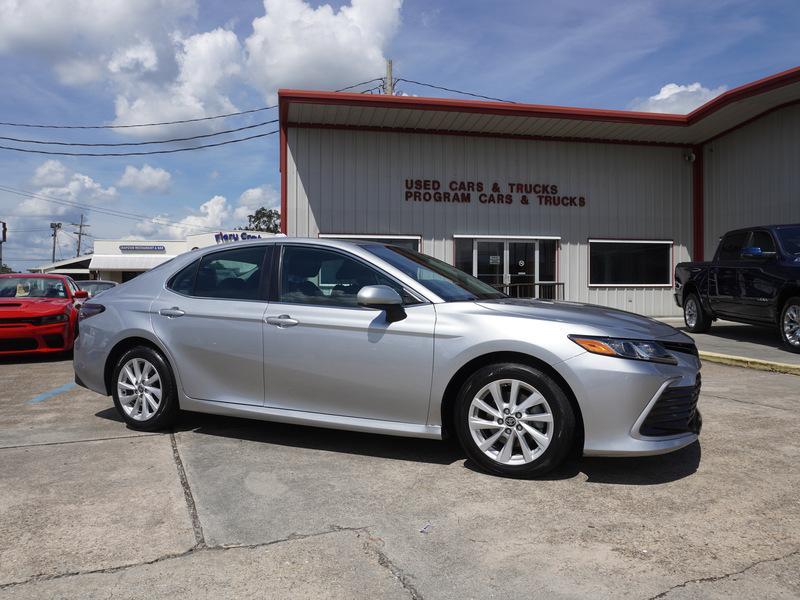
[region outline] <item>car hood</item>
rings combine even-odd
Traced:
[[[601,306],[571,302],[539,300],[512,299],[478,301],[483,308],[513,316],[568,323],[574,326],[574,334],[593,335],[603,335],[647,339],[658,339],[679,336],[691,341],[689,337],[669,325],[659,321],[633,313]]]
[[[57,314],[63,312],[66,306],[72,302],[68,299],[62,298],[0,298],[0,319],[5,318],[13,318],[43,316],[53,314]]]

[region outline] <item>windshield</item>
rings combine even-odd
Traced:
[[[108,289],[115,286],[113,283],[103,282],[80,282],[79,284],[80,288],[90,293],[95,294]]]
[[[800,255],[800,226],[793,227],[779,228],[776,232],[782,247],[786,253],[793,255]]]
[[[67,294],[62,280],[58,279],[26,277],[11,277],[9,278],[0,278],[0,298],[22,298],[26,297],[35,298],[67,298]]]
[[[365,244],[364,248],[393,266],[425,287],[447,302],[506,298],[506,295],[489,285],[442,261],[409,249],[396,246],[377,244]]]

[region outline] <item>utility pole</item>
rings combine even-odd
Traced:
[[[0,221],[0,267],[1,269],[3,264],[2,257],[2,253],[3,245],[7,239],[7,225],[5,221]]]
[[[51,222],[50,227],[53,231],[52,235],[53,239],[52,252],[52,261],[50,262],[55,262],[56,251],[57,239],[57,234],[58,230],[62,227],[62,223],[58,222]]]
[[[386,59],[386,76],[385,83],[384,87],[385,95],[394,95],[394,85],[392,63],[392,59]]]
[[[77,236],[77,248],[76,257],[79,257],[81,252],[82,237],[84,236],[84,229],[91,226],[84,224],[84,216],[85,215],[81,214],[80,219],[80,223],[71,223],[72,226],[78,227],[78,231],[73,231]]]

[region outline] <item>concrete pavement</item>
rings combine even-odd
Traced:
[[[111,400],[76,387],[33,404],[29,400],[71,381],[69,361],[0,365],[0,598],[134,598],[307,597],[468,598],[681,598],[745,596],[794,599],[800,595],[800,448],[795,377],[706,364],[701,402],[705,424],[700,443],[674,454],[646,459],[576,459],[544,480],[524,481],[496,478],[477,471],[452,443],[387,437],[199,415],[185,415],[174,433],[142,434],[126,429],[111,409]]]

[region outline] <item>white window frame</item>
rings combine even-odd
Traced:
[[[419,252],[423,252],[423,245],[422,236],[418,235],[406,235],[384,234],[341,234],[319,233],[317,237],[323,239],[327,238],[342,239],[352,239],[357,240],[361,239],[384,240],[388,242],[395,240],[410,240],[417,241],[418,243]]]
[[[589,238],[587,242],[587,283],[589,288],[672,288],[674,285],[674,240],[631,239],[616,239]],[[661,284],[644,284],[628,283],[606,284],[602,283],[598,284],[591,283],[591,243],[650,244],[654,245],[661,244],[670,245],[669,262],[669,282]]]

